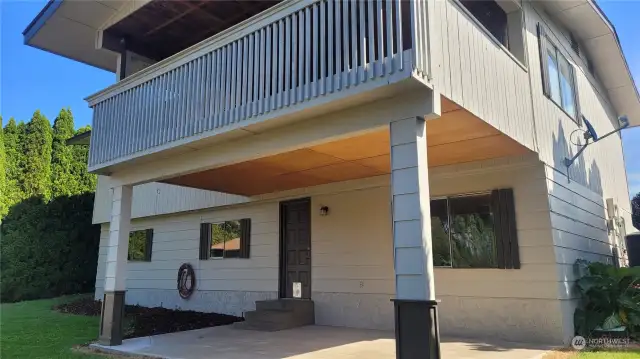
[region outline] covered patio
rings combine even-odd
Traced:
[[[122,345],[113,347],[92,345],[99,350],[170,359],[282,359],[286,358],[305,359],[331,358],[336,359],[358,358],[379,359],[396,359],[394,332],[321,326],[310,326],[274,332],[261,332],[234,329],[233,326],[219,326],[210,328],[125,340]],[[441,346],[442,358],[471,359],[541,359],[551,347],[542,345],[508,342],[466,339],[442,338]]]

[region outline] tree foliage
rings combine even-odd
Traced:
[[[22,180],[24,192],[26,198],[41,196],[49,200],[51,193],[51,163],[52,141],[52,131],[50,123],[40,111],[36,111],[27,126],[26,134],[24,142],[24,151],[26,159],[24,165],[24,172]]]
[[[0,194],[6,193],[6,158],[4,144],[4,131],[0,131]],[[0,200],[0,219],[5,215],[8,209],[3,196]],[[0,115],[0,130],[2,127],[3,121]]]
[[[0,290],[2,302],[52,297],[73,293],[88,292],[94,288],[99,244],[99,226],[92,225],[93,193],[72,196],[61,196],[46,202],[42,197],[32,197],[14,206],[4,220],[2,225],[1,272]]]
[[[97,184],[97,176],[89,173],[87,170],[87,166],[89,154],[89,146],[81,146],[72,146],[73,150],[73,160],[72,173],[76,181],[75,183],[77,187],[69,193],[76,194],[90,192],[94,192]],[[90,126],[86,126],[79,129],[74,133],[77,135],[91,130]]]
[[[633,198],[631,202],[632,206],[632,223],[635,228],[639,230],[640,230],[640,193],[637,193]]]
[[[65,141],[75,134],[71,110],[63,109],[57,117],[52,130],[50,122],[37,110],[28,124],[17,123],[12,117],[2,131],[0,142],[0,176],[0,221],[1,225],[0,262],[0,300],[13,301],[49,297],[65,294],[90,291],[94,286],[99,242],[99,227],[91,224],[96,176],[87,173],[87,146],[68,146]],[[87,131],[87,127],[78,131]]]
[[[5,166],[6,182],[4,190],[2,193],[2,201],[7,210],[15,204],[24,199],[24,195],[20,181],[22,178],[24,158],[21,141],[24,137],[26,128],[22,123],[19,127],[14,118],[10,118],[3,130],[3,134],[5,157]]]
[[[53,133],[51,166],[52,170],[51,175],[51,192],[54,197],[73,194],[76,180],[73,174],[72,168],[74,164],[73,151],[72,147],[66,145],[66,140],[70,138],[74,135],[74,123],[72,115],[69,109],[62,109],[54,122],[53,129]]]
[[[578,260],[575,265],[577,271],[582,275],[576,282],[577,291],[581,296],[581,301],[574,313],[574,322],[576,334],[586,337],[590,337],[605,332],[619,330],[624,330],[637,340],[640,336],[640,267],[625,267],[617,268],[612,265],[596,262],[590,263],[583,260]]]

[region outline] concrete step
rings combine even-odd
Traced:
[[[256,301],[256,310],[269,310],[286,311],[305,312],[314,311],[314,305],[313,301],[309,300],[297,299],[278,299],[276,300],[270,300]]]
[[[274,310],[257,310],[255,311],[249,311],[244,313],[245,321],[250,322],[290,322],[294,323],[299,321],[299,316],[296,316],[296,313],[292,311]]]
[[[309,300],[299,300],[281,299],[277,300],[260,301],[256,302],[256,306],[257,310],[243,313],[246,321],[233,324],[234,328],[249,330],[274,331],[288,329],[308,325],[313,325],[315,321],[314,308],[313,302]]]

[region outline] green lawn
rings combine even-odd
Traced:
[[[98,331],[99,321],[98,317],[79,316],[59,313],[51,310],[52,306],[60,302],[71,300],[73,297],[32,301],[0,305],[0,358],[23,359],[105,359],[105,356],[78,353],[71,350],[74,345],[85,344],[96,339]],[[547,355],[544,359],[640,359],[640,350],[631,352],[558,352]]]
[[[633,352],[583,352],[578,355],[579,359],[640,359],[640,351],[635,351]]]
[[[72,352],[70,348],[75,345],[87,343],[96,339],[98,333],[99,317],[92,317],[63,314],[50,310],[53,305],[65,299],[53,299],[51,300],[40,300],[0,305],[0,357],[15,359],[37,359],[41,358],[54,359],[105,359],[101,356],[89,355]]]
[[[604,351],[596,352],[582,351],[580,352],[563,350],[559,351],[555,351],[544,356],[543,359],[640,359],[640,350],[636,350],[616,351]]]

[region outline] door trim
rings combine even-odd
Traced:
[[[289,204],[300,203],[307,203],[309,208],[309,214],[311,218],[311,197],[307,197],[279,202],[279,262],[278,295],[278,299],[286,298],[286,252],[285,229],[286,223],[284,214],[286,206]],[[309,260],[310,280],[310,292],[311,294],[312,283],[311,279],[312,263],[311,255]],[[311,237],[311,225],[312,227],[311,219],[309,217],[309,234]],[[312,244],[310,239],[309,243],[310,249]]]

